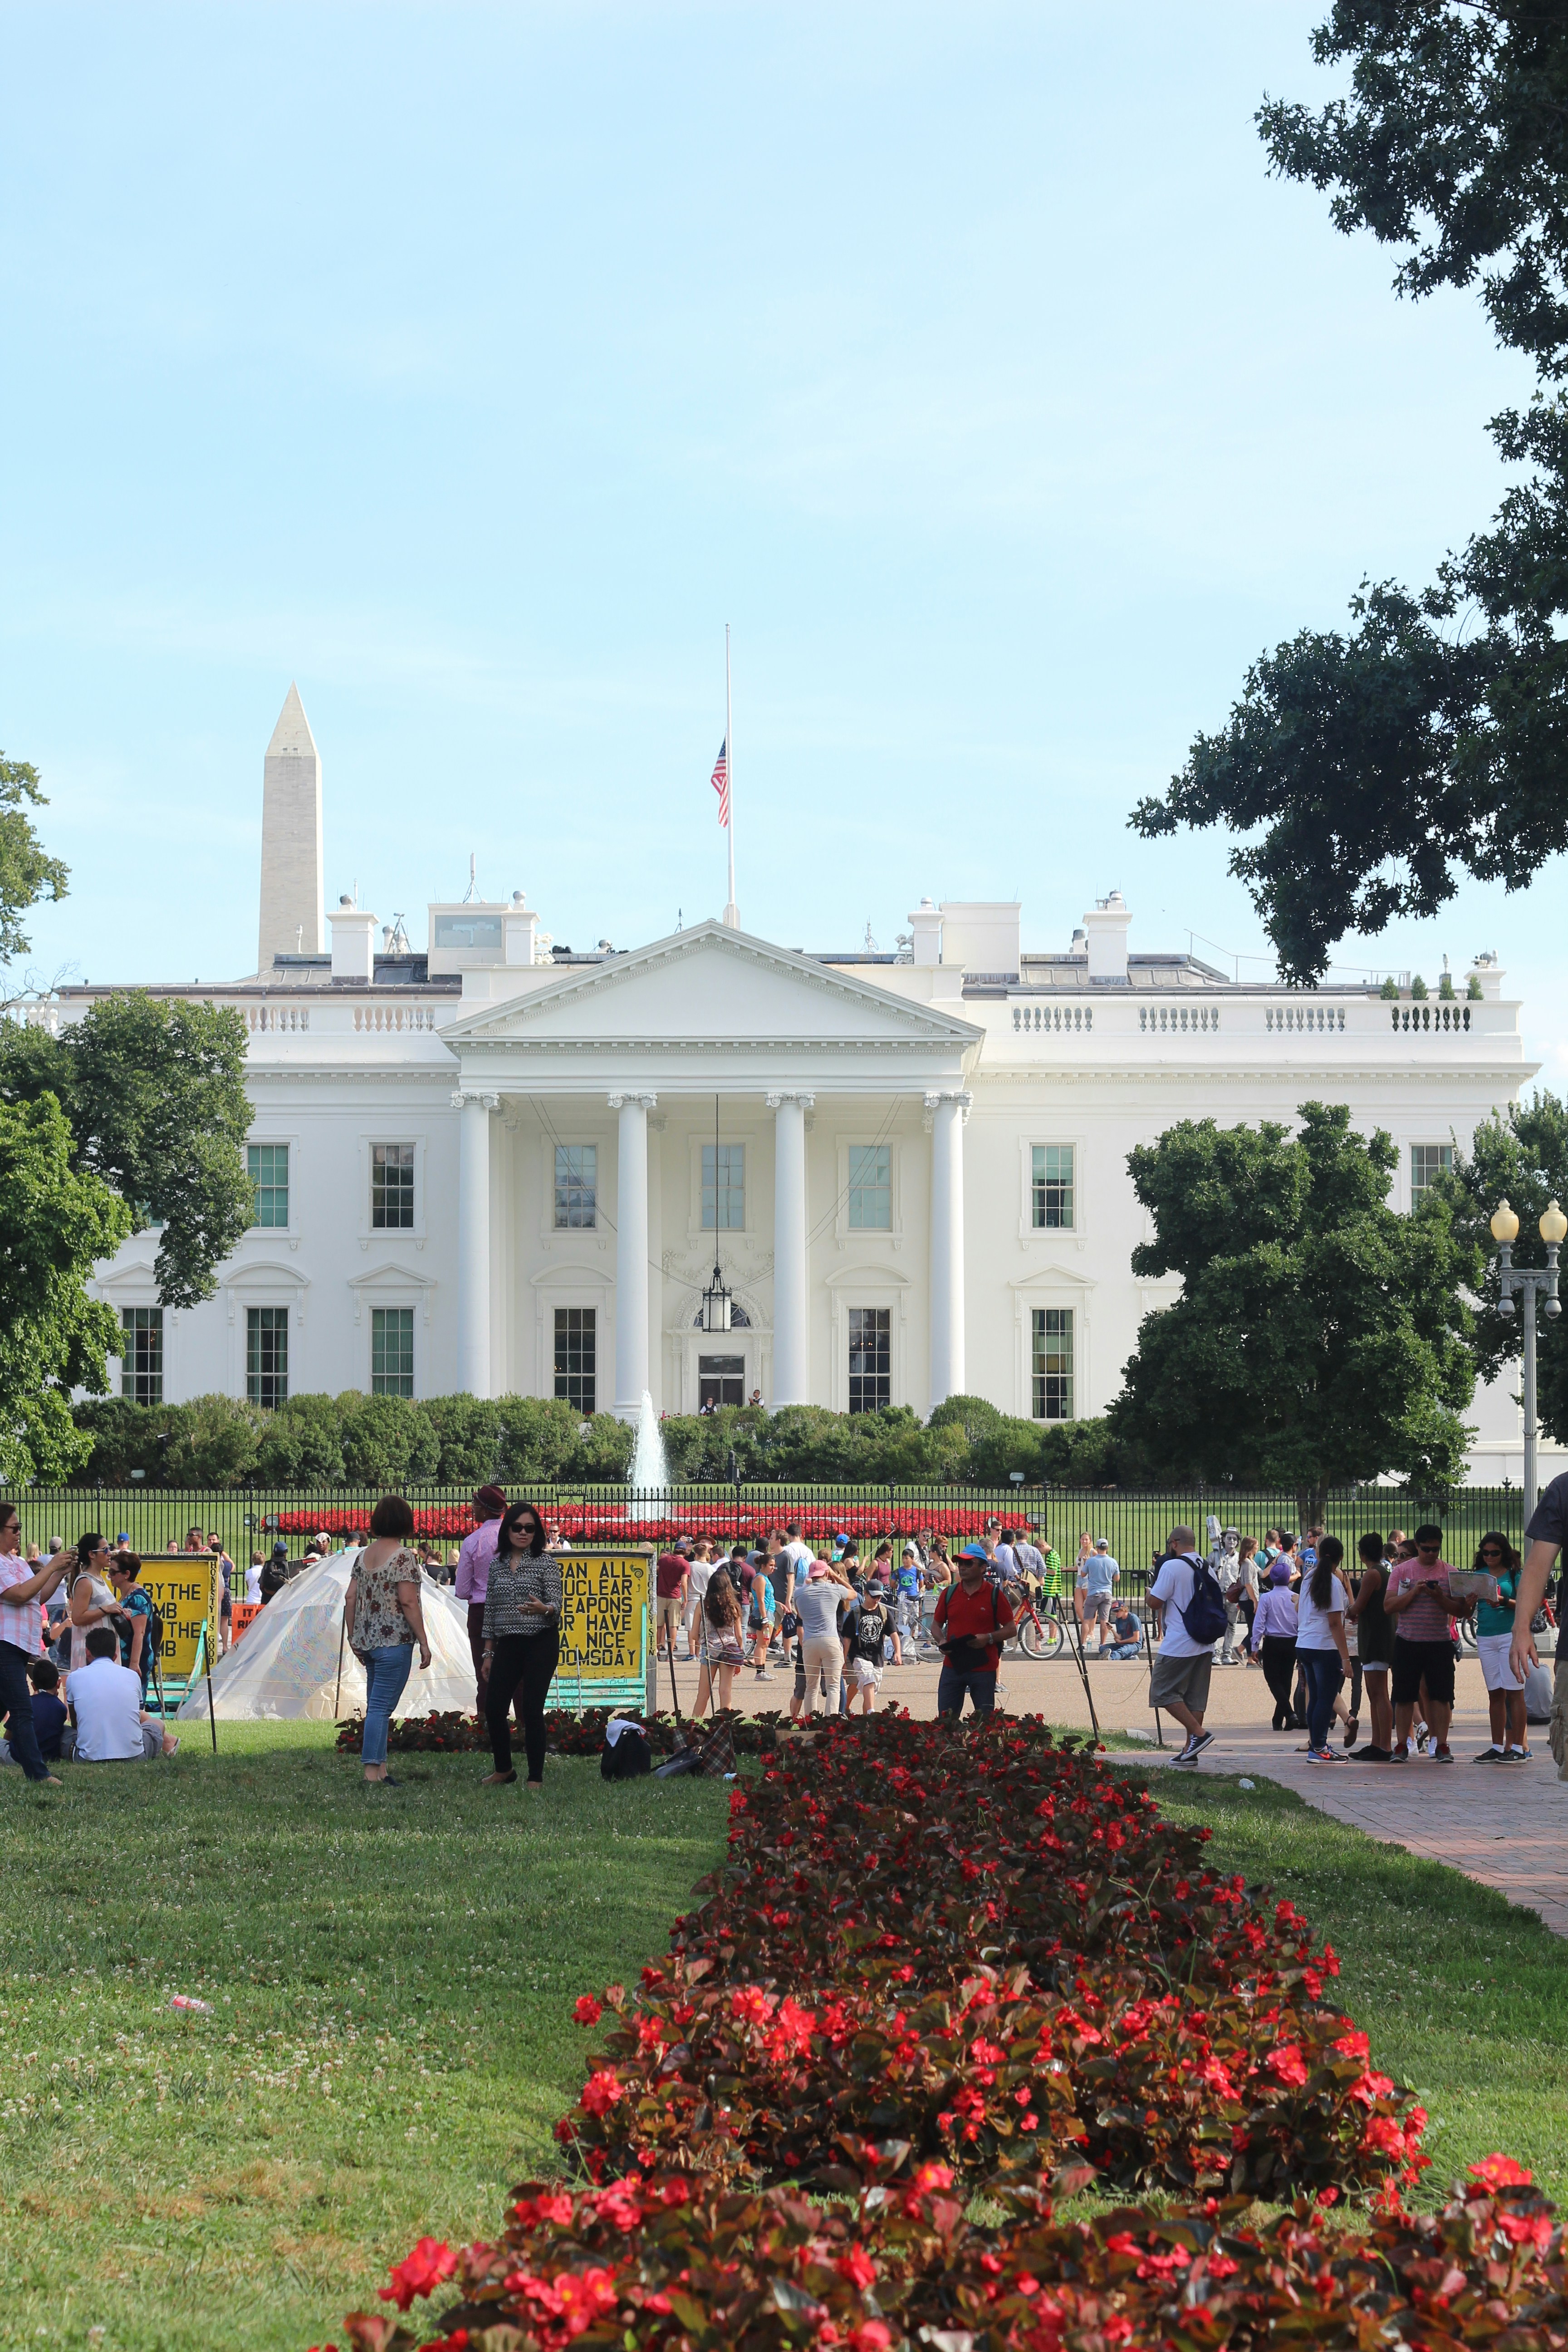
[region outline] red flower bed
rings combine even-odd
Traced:
[[[498,2241],[460,2251],[423,2240],[382,2292],[400,2310],[452,2278],[461,2300],[422,2338],[384,2313],[352,2315],[347,2332],[365,2352],[409,2352],[420,2343],[462,2352],[1042,2352],[1255,2346],[1264,2339],[1554,2352],[1568,2345],[1568,2299],[1550,2210],[1516,2166],[1496,2158],[1439,2221],[1405,2214],[1398,2185],[1418,2176],[1424,2112],[1369,2065],[1366,2039],[1325,1995],[1337,1964],[1293,1908],[1204,1867],[1205,1832],[1181,1831],[1090,1751],[1053,1748],[1040,1725],[1000,1718],[973,1729],[876,1718],[786,1746],[732,1801],[729,1853],[637,1990],[579,1998],[577,2022],[608,2028],[557,2137],[593,2185],[527,2184]],[[1178,2193],[1174,2214],[1124,2209],[1087,2226],[1054,2223],[1051,2194],[1092,2183]],[[1371,2233],[1317,2234],[1313,2209],[1369,2190],[1377,2202]],[[1007,2216],[994,2230],[963,2219],[976,2187]],[[1243,2223],[1257,2196],[1294,2208],[1265,2229]]]
[[[886,1505],[748,1505],[727,1501],[686,1506],[663,1513],[647,1514],[633,1498],[623,1507],[558,1505],[542,1511],[550,1532],[578,1544],[668,1543],[681,1535],[707,1534],[731,1541],[762,1537],[788,1519],[799,1522],[806,1538],[825,1539],[832,1533],[903,1537],[932,1526],[947,1536],[978,1536],[986,1522],[984,1513],[965,1509],[894,1508]],[[277,1518],[283,1534],[362,1535],[368,1529],[370,1505],[353,1507],[332,1505],[320,1511],[284,1511]],[[461,1538],[472,1532],[474,1523],[468,1505],[416,1507],[415,1532],[418,1538]]]
[[[598,1756],[603,1749],[605,1729],[613,1714],[640,1725],[647,1734],[653,1753],[662,1758],[676,1751],[679,1733],[693,1729],[689,1720],[679,1726],[674,1716],[661,1711],[638,1715],[626,1708],[590,1707],[576,1713],[564,1709],[547,1709],[544,1718],[549,1753],[560,1756]],[[388,1752],[489,1753],[490,1741],[487,1725],[479,1717],[452,1711],[394,1719],[388,1729]],[[720,1710],[695,1725],[700,1737],[721,1729],[729,1732],[733,1748],[742,1753],[764,1753],[774,1748],[785,1717],[776,1710],[752,1716],[734,1710]],[[340,1724],[335,1746],[339,1753],[359,1755],[362,1747],[363,1717],[356,1714]]]

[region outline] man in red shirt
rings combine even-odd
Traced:
[[[683,1617],[689,1588],[689,1559],[686,1538],[679,1538],[674,1550],[659,1555],[656,1569],[656,1651],[666,1650],[674,1664],[676,1630]]]
[[[937,1702],[939,1715],[962,1715],[966,1692],[976,1715],[994,1712],[1002,1643],[1011,1634],[1015,1622],[1010,1603],[987,1575],[988,1558],[982,1545],[967,1545],[957,1561],[958,1581],[943,1589],[938,1600],[932,1623],[933,1638],[943,1652]]]
[[[1473,1599],[1455,1599],[1447,1588],[1452,1568],[1441,1556],[1444,1531],[1434,1523],[1415,1530],[1416,1558],[1397,1560],[1390,1571],[1384,1599],[1384,1614],[1396,1622],[1391,1688],[1396,1730],[1391,1761],[1406,1762],[1416,1706],[1422,1700],[1433,1738],[1432,1761],[1444,1764],[1453,1761],[1448,1735],[1455,1696],[1455,1664],[1450,1622],[1455,1613],[1467,1614],[1475,1605]]]

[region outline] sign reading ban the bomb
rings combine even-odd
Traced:
[[[583,1680],[634,1678],[644,1674],[646,1625],[650,1563],[646,1552],[599,1548],[560,1555],[563,1587],[560,1674],[570,1676],[580,1673]]]
[[[164,1677],[188,1677],[195,1669],[200,1629],[206,1620],[216,1633],[218,1619],[218,1570],[210,1554],[143,1555],[141,1582],[163,1620],[163,1640],[159,1666]]]

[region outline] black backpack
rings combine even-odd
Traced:
[[[1178,1610],[1189,1639],[1200,1643],[1211,1643],[1225,1633],[1228,1622],[1225,1601],[1215,1574],[1207,1562],[1194,1556],[1186,1556],[1193,1573],[1193,1594],[1191,1600]]]
[[[601,1775],[606,1780],[628,1779],[647,1775],[651,1768],[650,1744],[643,1727],[625,1720],[617,1729],[613,1740],[606,1735],[601,1756]]]

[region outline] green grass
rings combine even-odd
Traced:
[[[1215,1866],[1269,1883],[1298,1905],[1342,1958],[1338,1997],[1370,2037],[1375,2064],[1417,2089],[1432,2117],[1426,2146],[1434,2161],[1416,2202],[1436,2204],[1470,2161],[1500,2148],[1530,2166],[1553,2199],[1568,2199],[1568,1945],[1539,1919],[1462,1874],[1375,1840],[1314,1810],[1278,1785],[1261,1779],[1251,1792],[1217,1775],[1174,1788],[1167,1772],[1151,1783],[1167,1816],[1178,1822],[1211,1826]]]
[[[554,2158],[550,2128],[580,2084],[584,2039],[569,2016],[576,1992],[635,1976],[721,1847],[728,1805],[722,1782],[603,1783],[594,1762],[552,1763],[542,1799],[479,1790],[482,1758],[395,1759],[399,1790],[363,1791],[356,1762],[331,1755],[331,1725],[222,1726],[216,1760],[193,1740],[171,1765],[71,1771],[63,1795],[0,1774],[0,2347],[93,2346],[104,2352],[291,2351],[340,2336],[344,2309],[374,2305],[387,2268],[426,2228],[458,2239],[493,2231],[508,2186]],[[175,1991],[208,2000],[210,2016],[171,2010]]]

